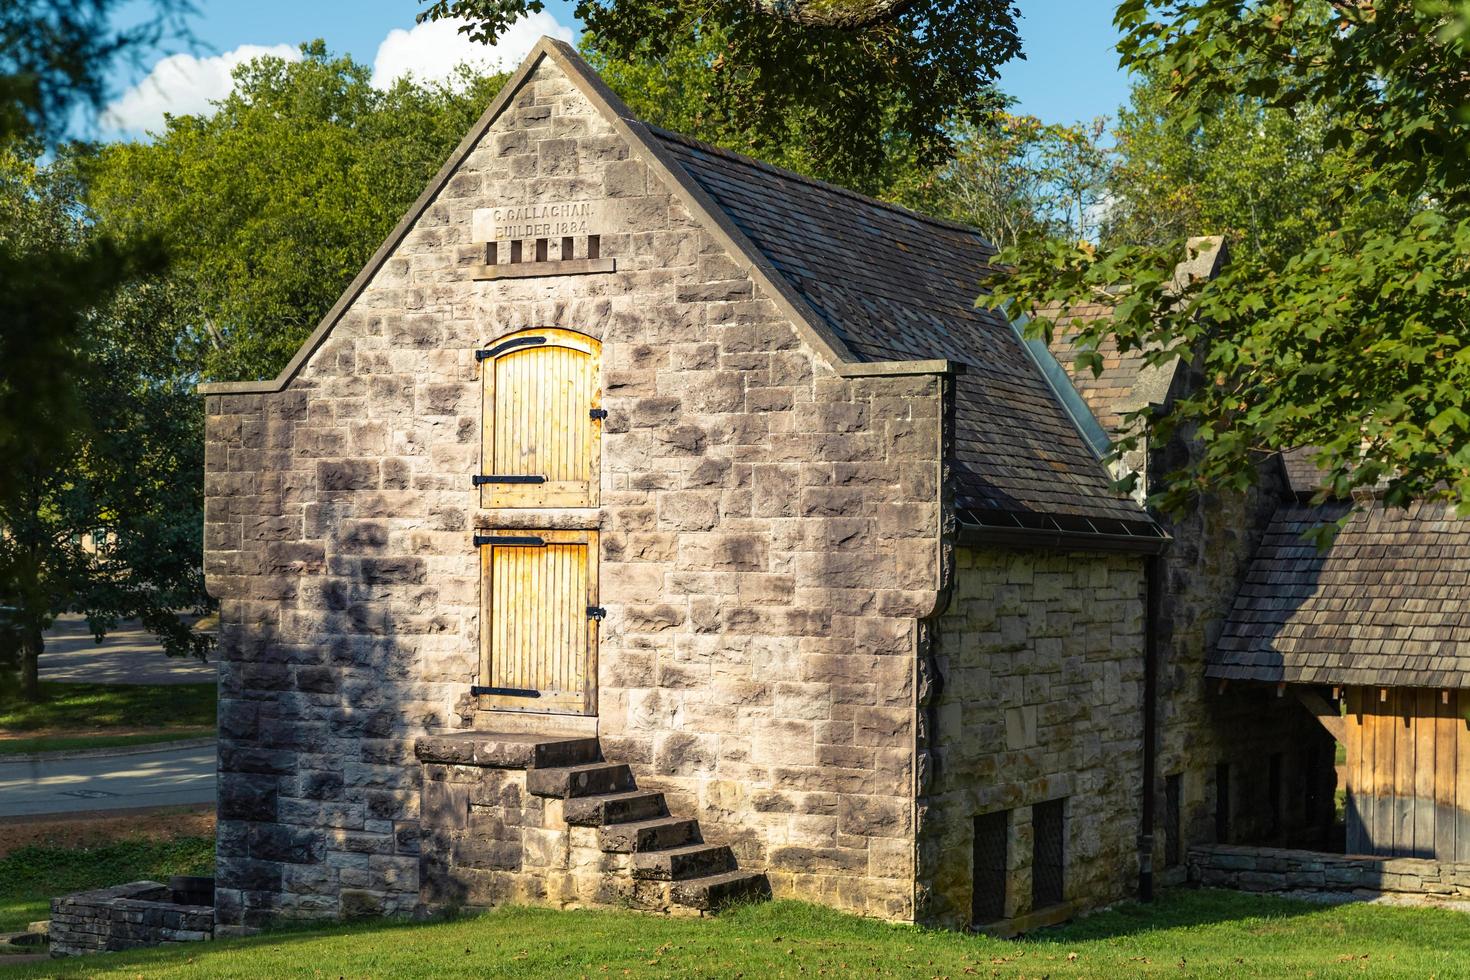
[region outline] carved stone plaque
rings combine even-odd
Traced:
[[[490,242],[602,234],[602,201],[565,201],[476,209],[472,216],[472,241],[477,242]]]

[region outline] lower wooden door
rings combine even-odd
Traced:
[[[597,605],[597,533],[593,531],[542,531],[504,530],[486,536],[481,547],[482,592],[481,707],[588,715],[596,713],[596,656],[598,623],[602,612]]]

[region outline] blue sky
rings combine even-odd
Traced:
[[[192,47],[178,44],[143,59],[140,65],[120,68],[114,81],[118,96],[104,131],[110,135],[135,135],[160,123],[162,111],[187,112],[203,110],[205,99],[223,96],[232,64],[265,51],[286,55],[302,41],[322,36],[332,50],[351,54],[360,61],[376,66],[384,79],[409,70],[422,75],[451,65],[468,48],[444,26],[415,28],[413,17],[421,5],[411,0],[196,0],[197,13],[188,21],[195,40]],[[1127,94],[1127,77],[1118,69],[1110,0],[1020,0],[1022,37],[1027,59],[1004,66],[1001,87],[1019,101],[1019,109],[1053,122],[1072,122],[1114,112]],[[503,44],[501,60],[515,63],[537,34],[553,31],[574,38],[577,29],[570,0],[548,0],[545,14]]]

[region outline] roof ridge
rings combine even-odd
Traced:
[[[843,196],[929,224],[967,233],[977,238],[986,249],[993,253],[999,250],[975,227],[908,208],[899,204],[873,197],[833,183],[814,178],[743,153],[713,144],[682,133],[644,122],[644,126],[654,135],[704,151],[811,186]]]

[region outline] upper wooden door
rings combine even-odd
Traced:
[[[485,412],[481,506],[485,508],[522,507],[592,507],[598,505],[601,423],[600,344],[590,337],[568,330],[544,329],[521,332],[501,340],[489,350],[483,370]]]

